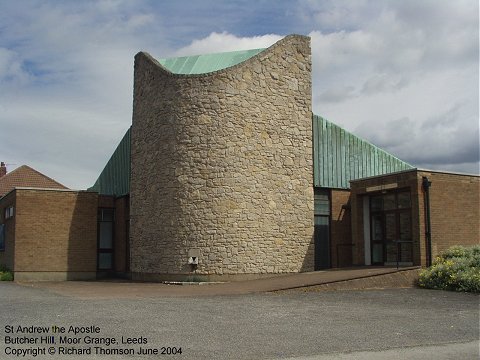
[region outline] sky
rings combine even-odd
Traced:
[[[156,58],[162,58],[268,47],[286,35],[294,33],[311,36],[313,111],[418,168],[479,174],[479,5],[477,0],[322,0],[148,1],[140,0],[60,1],[0,0],[0,160],[5,162],[9,172],[24,163],[74,189],[86,189],[93,184],[131,123],[134,55],[140,51],[146,51]]]

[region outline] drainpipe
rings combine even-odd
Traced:
[[[430,197],[429,190],[431,183],[428,178],[424,176],[422,179],[422,186],[424,193],[424,201],[425,223],[425,227],[426,249],[426,253],[427,267],[430,267],[432,264],[432,255],[431,234],[431,230],[430,207]]]

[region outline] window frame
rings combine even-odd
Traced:
[[[114,249],[115,245],[115,208],[103,207],[98,208],[97,222],[97,271],[102,272],[109,272],[114,271],[115,267],[115,253]],[[100,226],[101,223],[111,223],[112,228],[111,233],[112,238],[111,241],[111,248],[104,248],[100,247],[100,237],[101,233]],[[111,257],[110,268],[100,268],[100,260],[101,254],[110,254]],[[111,211],[111,216],[108,217],[111,218],[106,220],[105,211]]]
[[[10,206],[5,207],[3,215],[5,220],[8,220],[14,217],[15,213],[15,209],[13,205],[8,205]]]
[[[1,225],[0,223],[0,252],[5,252],[6,244],[6,226],[3,222]]]
[[[395,241],[392,242],[397,246],[396,250],[398,253],[398,244],[405,243],[411,244],[411,252],[410,256],[413,264],[413,232],[412,211],[413,207],[412,198],[412,189],[408,187],[394,190],[395,191],[380,192],[370,195],[369,206],[370,235],[371,261],[372,265],[380,265],[391,264],[391,262],[387,261],[387,247],[390,242],[386,240],[387,234],[386,216],[390,214],[395,216]],[[399,222],[400,222],[400,213],[408,214],[410,225],[410,232],[411,238],[407,241],[400,240],[401,231]],[[378,216],[381,218],[383,240],[374,240],[373,217]],[[381,244],[383,261],[381,262],[374,262],[374,254],[373,252],[374,246]],[[399,196],[407,193],[409,194],[409,206],[407,207],[399,206]],[[384,197],[394,195],[394,207],[392,208],[385,209],[384,202]],[[381,198],[381,209],[373,209],[372,203],[374,198]]]

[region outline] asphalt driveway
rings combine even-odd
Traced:
[[[156,359],[165,357],[176,359],[358,359],[404,358],[436,359],[455,354],[474,359],[478,359],[479,319],[479,296],[470,294],[417,289],[373,290],[365,291],[307,292],[296,291],[239,295],[188,297],[163,296],[154,298],[135,294],[131,297],[87,299],[74,295],[63,295],[41,286],[33,287],[4,282],[0,286],[1,309],[0,314],[1,337],[0,346],[0,359],[24,358],[33,358],[34,349],[53,349],[53,355],[38,353],[37,359],[112,359],[125,358]],[[43,333],[27,333],[36,329],[31,326],[45,327],[54,338],[55,344],[39,343]],[[171,354],[119,355],[119,351],[138,351],[141,347],[144,352],[166,352]],[[14,344],[14,338],[37,339],[37,344]],[[53,325],[64,329],[64,333],[51,333]],[[79,340],[79,344],[60,344],[61,337],[64,342]],[[60,348],[77,353],[59,354]],[[91,354],[78,354],[90,348]]]

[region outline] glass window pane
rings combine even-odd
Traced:
[[[383,240],[383,232],[382,225],[381,216],[377,215],[378,216],[372,216],[372,240],[376,241],[380,241]]]
[[[329,204],[327,199],[327,201],[319,200],[315,199],[314,204],[314,214],[317,215],[329,215]]]
[[[400,246],[401,247],[400,254],[400,261],[405,262],[413,262],[413,244],[411,243],[401,243]]]
[[[102,221],[113,221],[114,219],[114,210],[112,209],[102,209],[102,215],[103,213]]]
[[[329,225],[329,217],[327,216],[315,216],[314,219],[314,225],[316,226]]]
[[[370,198],[371,207],[371,211],[381,211],[382,209],[382,196],[374,196]]]
[[[411,227],[411,218],[409,213],[407,212],[401,212],[399,215],[399,223],[400,228],[399,230],[400,240],[412,240]]]
[[[385,215],[385,225],[386,237],[385,237],[387,241],[393,241],[397,240],[396,237],[396,228],[395,215],[394,213],[390,213]]]
[[[397,244],[392,242],[390,242],[386,244],[386,262],[396,262],[397,260]]]
[[[409,208],[411,207],[410,198],[410,192],[403,192],[398,194],[398,208]]]
[[[383,196],[383,202],[384,210],[390,210],[395,209],[395,194],[387,194]]]
[[[372,255],[372,262],[375,263],[382,263],[383,261],[383,245],[381,244],[373,244]]]
[[[113,223],[111,222],[102,222],[98,223],[100,228],[98,229],[100,230],[99,235],[100,236],[99,243],[99,248],[102,249],[112,249],[113,239]]]
[[[112,253],[99,253],[98,256],[98,269],[105,270],[111,269],[112,267]]]
[[[322,189],[315,189],[314,200],[314,214],[317,215],[330,215],[330,208],[328,190],[326,191]]]

